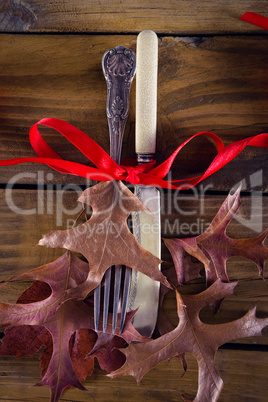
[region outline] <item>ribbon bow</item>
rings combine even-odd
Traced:
[[[132,184],[140,184],[172,189],[178,189],[182,187],[185,189],[191,188],[223,167],[238,155],[247,145],[259,147],[268,148],[268,133],[261,134],[241,140],[225,146],[218,136],[209,132],[201,132],[194,135],[179,146],[166,161],[155,168],[155,162],[145,164],[135,165],[132,160],[128,165],[119,165],[91,138],[83,132],[70,124],[62,120],[51,118],[45,118],[34,124],[30,129],[29,136],[31,145],[38,157],[26,157],[0,161],[0,166],[16,165],[21,163],[34,162],[45,164],[57,171],[62,173],[75,175],[86,178],[99,181],[120,180],[126,181]],[[168,173],[176,157],[182,148],[197,136],[209,136],[214,142],[219,152],[203,175],[193,177],[189,179],[173,180],[163,180]],[[89,159],[97,167],[93,167],[78,163],[65,160],[56,153],[46,142],[39,133],[38,128],[39,124],[55,129],[67,139]]]

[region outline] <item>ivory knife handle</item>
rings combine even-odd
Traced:
[[[136,141],[136,154],[154,154],[156,149],[156,136],[157,114],[157,84],[158,62],[158,39],[156,33],[150,30],[145,30],[140,33],[137,38],[136,73],[136,133],[135,137]]]

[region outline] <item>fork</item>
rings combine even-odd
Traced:
[[[136,57],[133,51],[122,46],[118,46],[105,52],[102,59],[102,67],[107,86],[107,95],[106,112],[108,121],[110,140],[110,155],[117,164],[120,164],[122,143],[124,131],[129,109],[129,97],[130,89],[136,70]],[[103,332],[106,332],[108,317],[111,284],[112,270],[114,270],[114,287],[113,310],[112,325],[113,333],[115,333],[117,322],[120,295],[122,271],[123,267],[120,265],[115,265],[106,271],[104,279],[103,321]],[[131,268],[124,267],[125,273],[124,278],[123,293],[121,301],[121,311],[120,334],[123,330],[131,279]],[[98,331],[99,327],[99,323],[101,300],[101,284],[94,290],[94,320],[95,330]]]

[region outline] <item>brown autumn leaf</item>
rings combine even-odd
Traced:
[[[107,269],[113,265],[125,265],[135,269],[164,284],[165,286],[170,287],[168,281],[159,270],[159,264],[162,262],[154,255],[142,248],[130,231],[126,221],[131,212],[146,210],[146,207],[131,192],[121,181],[113,181],[109,182],[102,182],[92,187],[85,190],[79,199],[79,201],[92,207],[93,211],[91,218],[81,225],[71,229],[62,231],[58,230],[44,236],[38,243],[48,247],[62,247],[80,253],[86,257],[90,265],[90,269],[86,281],[75,289],[70,289],[68,292],[69,297],[77,297],[82,299],[100,283],[103,276]]]
[[[124,364],[125,360],[125,356],[118,349],[125,347],[131,342],[131,338],[127,339],[125,336],[125,339],[115,334],[108,333],[98,332],[98,337],[94,346],[88,356],[97,357],[100,367],[104,370],[108,371],[112,371],[116,370]],[[129,326],[133,317],[136,312],[136,310],[127,313],[127,322],[125,325]],[[148,338],[140,336],[140,342],[147,342],[152,338]]]
[[[237,283],[224,283],[218,280],[202,293],[195,295],[182,295],[176,290],[179,325],[172,331],[160,337],[145,344],[131,344],[128,348],[120,350],[126,357],[126,362],[121,368],[109,374],[111,378],[130,375],[134,376],[138,383],[147,372],[161,362],[188,352],[194,356],[198,363],[199,372],[198,381],[198,391],[194,402],[213,401],[217,401],[223,386],[223,382],[216,370],[214,363],[215,354],[219,346],[234,339],[239,338],[261,335],[261,331],[268,323],[268,318],[264,319],[257,318],[255,314],[256,308],[254,308],[241,318],[232,322],[218,325],[211,325],[201,322],[199,315],[200,310],[207,305],[212,303],[233,293],[233,290]]]
[[[21,325],[22,326],[10,327],[6,328],[4,332],[4,336],[0,348],[0,356],[13,356],[17,358],[20,358],[24,356],[31,356],[35,354],[41,347],[46,345],[52,343],[51,335],[45,328],[41,326]]]
[[[51,287],[51,294],[44,299],[31,303],[24,304],[26,303],[23,301],[17,304],[7,303],[0,303],[0,322],[2,326],[19,325],[38,325],[42,322],[49,319],[66,299],[66,291],[71,288],[75,288],[85,281],[88,274],[89,267],[88,264],[78,258],[68,251],[56,260],[52,262],[24,273],[16,277],[16,279],[30,279],[44,282]]]
[[[65,390],[73,386],[83,390],[85,389],[80,382],[75,371],[77,360],[83,361],[78,374],[82,379],[86,375],[86,371],[92,362],[93,357],[87,357],[93,346],[93,340],[87,337],[87,341],[81,346],[81,337],[85,338],[85,332],[77,332],[85,329],[94,330],[94,317],[92,305],[86,301],[65,299],[66,290],[73,288],[84,282],[88,274],[88,264],[78,258],[69,251],[55,261],[22,274],[17,279],[31,279],[39,281],[32,288],[25,292],[19,299],[19,303],[15,304],[7,303],[0,303],[0,326],[15,327],[15,329],[7,330],[7,336],[3,343],[2,356],[9,348],[9,342],[14,355],[23,355],[23,344],[25,343],[28,354],[33,354],[44,344],[46,348],[42,357],[42,372],[44,376],[38,385],[49,385],[51,392],[51,401],[57,402]],[[119,323],[114,334],[119,335],[127,341],[142,341],[147,340],[135,330],[130,321],[133,313],[128,313],[124,330],[120,335]],[[111,314],[108,318],[107,332],[112,333],[112,319]],[[28,337],[33,325],[33,332],[31,337],[33,344],[28,346],[26,337]],[[15,339],[19,336],[20,349],[16,351]],[[49,333],[52,337],[53,346],[51,349],[51,337],[47,338]],[[27,304],[27,297],[31,302]],[[71,341],[71,354],[70,351],[70,339]]]
[[[53,339],[50,333],[44,326],[30,325],[20,325],[6,328],[0,349],[0,356],[5,356],[12,355],[17,358],[35,354],[43,345],[45,348],[40,357],[41,365],[41,375],[44,376],[49,366],[53,351]],[[69,351],[73,367],[76,375],[79,381],[85,381],[86,377],[92,374],[94,367],[94,359],[86,356],[92,349],[97,339],[97,335],[94,330],[83,329],[79,329],[71,336],[69,344]],[[16,303],[28,304],[43,300],[51,295],[51,288],[47,283],[39,281],[35,281],[31,286],[22,293]]]
[[[83,328],[85,329],[80,329],[75,332],[70,339],[69,346],[69,351],[71,358],[73,368],[77,377],[79,381],[85,381],[87,377],[92,375],[94,368],[94,358],[88,355],[94,346],[97,338],[96,332],[92,329],[87,329]]]
[[[93,346],[92,341],[91,334],[83,329],[87,328],[93,330],[94,326],[94,320],[93,309],[88,306],[84,301],[68,300],[59,307],[53,316],[42,324],[51,332],[53,340],[53,353],[47,370],[44,377],[37,385],[48,385],[51,390],[51,401],[58,401],[64,391],[73,386],[80,389],[85,390],[80,381],[92,373],[93,357],[88,356]],[[120,335],[119,330],[119,323],[116,329],[116,334],[124,339],[140,341],[146,340],[139,334],[135,330],[127,316],[124,330]],[[106,331],[112,333],[112,314],[108,318],[107,328]]]
[[[89,350],[90,352],[93,347],[97,337],[95,331],[87,329],[78,329],[71,337],[69,343],[69,352],[73,368],[76,375],[77,379],[81,382],[85,381],[88,376],[91,376],[94,370],[94,361],[93,357],[88,356]],[[44,342],[42,346],[45,347],[40,357],[41,367],[41,376],[44,377],[49,367],[49,366],[53,352],[53,339],[49,332],[43,327],[37,327],[48,333],[49,337]],[[24,342],[27,335],[25,332],[22,340],[22,344]],[[16,330],[18,327],[12,327],[11,330]],[[6,341],[7,345],[9,344],[9,337]],[[71,386],[67,386],[66,389],[71,388]]]
[[[171,290],[165,287],[161,284],[160,289],[159,301],[158,312],[156,327],[157,330],[160,335],[161,336],[168,333],[169,332],[173,331],[175,327],[174,326],[169,319],[166,314],[163,307],[164,299],[166,295]],[[167,278],[171,281],[172,284],[176,286],[178,285],[174,267],[172,267],[164,271]],[[184,370],[184,374],[187,370],[187,363],[185,354],[184,352],[182,353],[177,355],[181,363]]]
[[[163,308],[164,300],[167,294],[171,292],[172,291],[161,284],[160,287],[159,299],[158,312],[156,327],[160,335],[163,335],[173,330],[174,326],[168,318]],[[174,266],[164,270],[165,274],[165,275],[175,288],[179,285]]]
[[[0,348],[0,356],[14,356],[18,358],[29,355],[30,356],[34,355],[41,347],[51,344],[52,346],[52,339],[50,334],[44,327],[36,325],[20,325],[13,327],[7,327],[4,332],[4,337],[2,340]],[[31,303],[47,299],[51,294],[51,289],[49,285],[40,281],[35,281],[32,285],[21,294],[16,303],[25,304]]]
[[[110,372],[119,369],[125,362],[125,355],[117,349],[126,348],[128,345],[123,338],[110,334],[103,333],[98,335],[98,339],[94,347],[90,353],[90,356],[97,358],[101,369]],[[99,341],[98,343],[99,338],[103,338]]]
[[[183,279],[187,274],[192,280],[193,276],[188,272],[190,267],[184,266],[182,258],[184,250],[185,251],[203,263],[206,269],[207,284],[210,285],[219,278],[224,282],[228,282],[228,276],[226,270],[226,263],[228,259],[234,256],[239,256],[247,258],[253,261],[258,267],[260,274],[263,274],[264,263],[268,258],[268,248],[263,245],[268,232],[268,229],[257,237],[244,239],[233,239],[226,235],[228,225],[237,211],[240,205],[240,187],[234,194],[227,197],[210,225],[206,231],[200,235],[196,237],[180,239],[163,239],[172,256],[179,281]]]

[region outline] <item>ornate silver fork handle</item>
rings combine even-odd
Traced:
[[[110,155],[119,165],[120,161],[123,136],[129,109],[129,97],[130,89],[136,70],[136,57],[134,52],[122,46],[117,47],[109,50],[103,55],[102,62],[102,67],[107,86],[107,98],[106,111],[108,120],[110,140]],[[122,266],[115,266],[114,294],[113,307],[113,332],[115,332],[117,321],[118,310],[120,294]],[[104,282],[103,324],[103,332],[105,332],[107,326],[111,281],[111,268],[106,271]],[[131,278],[131,269],[126,267],[122,304],[120,330],[122,332],[126,313],[127,301]],[[101,284],[94,290],[94,316],[95,330],[97,331],[99,327],[100,306],[101,292]]]

